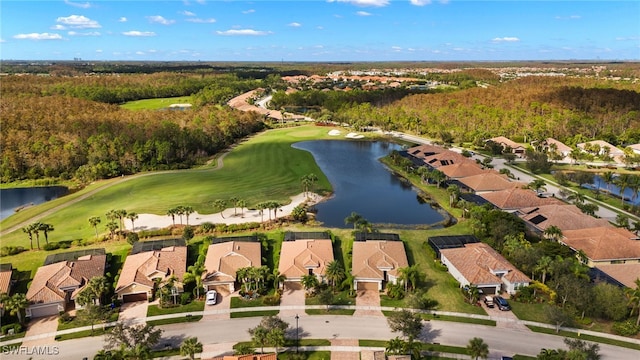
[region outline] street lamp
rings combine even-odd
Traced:
[[[296,353],[298,353],[299,341],[299,330],[298,323],[299,317],[297,313],[295,317],[296,323]]]

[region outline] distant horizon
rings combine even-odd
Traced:
[[[73,63],[101,62],[106,63],[110,62],[114,63],[118,62],[137,63],[239,63],[258,64],[262,63],[291,64],[302,63],[313,64],[311,63],[324,64],[359,63],[424,63],[507,63],[511,62],[518,63],[558,63],[569,64],[592,63],[600,63],[604,64],[613,63],[640,63],[640,59],[621,59],[555,59],[523,60],[363,60],[359,61],[353,60],[328,60],[324,61],[314,60],[285,61],[267,60],[188,60],[136,60],[114,59],[108,60],[86,59],[82,58],[77,60],[71,59],[0,59],[0,62],[45,62],[58,63],[62,62]]]
[[[4,0],[2,4],[0,31],[0,60],[5,61],[71,61],[75,58],[91,61],[312,62],[464,62],[555,61],[640,61],[640,2],[620,0],[572,1],[368,0],[298,0],[284,1],[170,0],[166,1],[70,0]]]

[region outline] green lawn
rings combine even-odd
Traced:
[[[182,317],[171,318],[165,319],[155,320],[151,321],[147,321],[147,324],[155,326],[179,323],[190,322],[195,322],[199,321],[204,317],[200,315],[194,316],[187,314],[186,316]]]
[[[266,304],[264,302],[264,296],[261,296],[256,299],[248,300],[246,300],[240,297],[232,297],[231,300],[231,308],[238,308],[253,307],[272,306],[276,306],[278,305]]]
[[[355,311],[356,310],[346,309],[328,309],[330,310],[324,309],[305,309],[305,313],[309,315],[339,315],[352,316]]]
[[[539,303],[529,304],[511,300],[509,303],[512,309],[512,311],[520,320],[524,320],[537,322],[544,323],[549,323],[545,314],[545,309],[552,305],[544,303]]]
[[[279,314],[279,310],[265,310],[261,311],[252,311],[238,312],[234,312],[230,313],[230,318],[234,318],[255,317],[259,317],[277,315]]]
[[[327,351],[314,351],[310,352],[305,352],[306,356],[306,360],[330,360],[331,358],[331,352]],[[281,360],[289,360],[293,358],[295,358],[295,352],[286,352],[284,353],[279,353],[278,355],[278,359]]]
[[[96,327],[93,332],[93,334],[91,330],[87,330],[60,335],[55,336],[55,340],[58,341],[62,341],[81,338],[85,337],[96,336],[100,336],[105,334],[111,328],[102,329],[104,328],[98,328]]]
[[[558,333],[556,333],[555,329],[551,329],[528,325],[527,326],[528,328],[535,332],[543,333],[578,339],[617,346],[631,349],[640,350],[640,345],[638,344],[607,338],[583,334],[579,332],[577,333],[569,331],[564,331],[562,330]]]
[[[172,104],[183,103],[191,103],[191,96],[183,96],[181,97],[162,98],[152,99],[146,99],[134,101],[127,102],[121,105],[122,108],[129,110],[157,110],[167,108]]]
[[[204,310],[204,301],[193,301],[190,303],[185,305],[181,305],[174,307],[165,308],[161,308],[155,304],[148,306],[147,315],[149,317],[153,316],[162,315],[181,313],[196,312],[200,312]]]

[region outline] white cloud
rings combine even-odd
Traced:
[[[255,10],[253,9],[248,9],[250,10],[242,11],[243,14],[245,14],[255,13]]]
[[[126,36],[139,37],[149,37],[156,36],[156,33],[152,32],[147,32],[149,31],[144,32],[140,31],[134,31],[129,31],[121,33]]]
[[[423,6],[431,4],[433,2],[430,0],[410,0],[410,2],[412,5],[419,6]]]
[[[194,23],[215,23],[216,21],[216,19],[212,18],[205,19],[197,18],[190,18],[186,19],[186,21]]]
[[[640,37],[636,36],[633,36],[629,37],[616,37],[615,40],[618,41],[635,41],[640,40]]]
[[[70,36],[101,36],[101,33],[99,32],[87,32],[81,33],[73,31],[69,31],[67,34]]]
[[[500,38],[495,38],[491,40],[494,42],[519,42],[520,40],[519,38],[515,37],[504,37]]]
[[[231,29],[229,30],[223,31],[219,31],[215,32],[219,35],[228,36],[261,36],[266,35],[271,33],[271,32],[252,30],[254,29]]]
[[[0,38],[0,43],[5,43],[6,41],[7,40],[1,39]]]
[[[188,11],[182,11],[178,13],[181,14],[185,16],[196,16],[196,14],[192,12]]]
[[[176,22],[174,21],[176,20],[170,20],[158,15],[154,16],[147,16],[146,18],[152,23],[156,23],[164,25],[170,25]]]
[[[325,29],[324,28],[323,26],[317,26],[316,29],[321,30]]]
[[[129,20],[125,17],[120,17],[118,21],[119,22],[126,22]]]
[[[18,39],[39,40],[59,40],[63,39],[61,35],[53,33],[31,33],[29,34],[18,34],[14,36],[13,37],[13,38]]]
[[[135,54],[138,55],[145,55],[145,53],[141,51],[136,51]]]
[[[55,30],[64,30],[68,29],[64,26],[59,24],[57,24],[51,27],[50,28],[50,29]]]
[[[93,20],[81,15],[71,15],[67,17],[58,17],[56,20],[57,23],[73,28],[77,28],[81,29],[88,28],[101,28],[97,21]]]
[[[391,48],[394,50],[402,50],[402,48],[398,46],[392,46]]]
[[[303,26],[299,23],[297,22],[293,22],[289,24],[288,25],[288,26],[293,27],[299,27]]]
[[[103,50],[102,49],[98,49],[94,52],[99,53],[103,53]]]
[[[555,16],[555,19],[560,20],[574,20],[581,19],[581,15],[571,15],[569,16]]]
[[[372,14],[368,12],[363,11],[360,11],[356,12],[356,15],[361,16],[371,16]]]
[[[77,3],[66,0],[64,0],[65,4],[76,7],[86,9],[91,7],[91,5],[89,2],[83,3]]]
[[[383,7],[388,5],[389,4],[389,0],[330,0],[327,2],[343,2],[358,6],[367,7],[371,6],[374,7]]]

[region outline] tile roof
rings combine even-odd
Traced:
[[[498,136],[500,137],[495,137],[488,140],[488,141],[492,141],[496,143],[501,144],[504,146],[507,146],[513,149],[520,148],[524,147],[508,138],[503,136]]]
[[[438,154],[446,150],[439,146],[424,144],[421,145],[417,146],[407,149],[407,153],[412,156],[422,159],[426,157],[434,154]]]
[[[104,275],[106,263],[106,255],[88,255],[79,258],[74,261],[64,261],[43,266],[38,269],[30,286],[27,292],[27,299],[32,303],[44,303],[66,301],[64,290],[73,290],[71,298],[73,299],[84,287],[91,278]]]
[[[640,143],[638,144],[634,144],[627,146],[630,148],[634,150],[640,151]]]
[[[581,143],[577,144],[577,147],[584,149],[585,145],[588,144],[592,144],[599,145],[601,149],[605,147],[609,147],[609,155],[613,157],[614,156],[624,155],[624,151],[609,143],[605,141],[601,140],[593,140],[595,141],[590,141],[585,143]]]
[[[562,241],[568,246],[576,250],[581,250],[593,261],[619,260],[628,259],[640,259],[640,240],[632,240],[639,236],[625,229],[607,226],[605,227],[589,228],[563,231],[563,237]]]
[[[503,210],[517,209],[525,207],[539,206],[556,204],[560,206],[566,204],[560,200],[553,197],[547,198],[538,196],[536,192],[530,189],[523,189],[519,187],[516,187],[505,190],[483,193],[479,195],[499,208]]]
[[[351,272],[356,279],[361,278],[384,280],[384,270],[389,274],[397,277],[399,268],[408,267],[408,262],[403,242],[401,241],[381,241],[370,240],[366,241],[358,241],[353,243],[352,258],[352,270]]]
[[[526,283],[532,281],[527,276],[517,269],[501,255],[488,245],[484,243],[470,243],[460,248],[441,249],[441,255],[445,257],[471,284],[478,285],[483,285],[502,284],[501,278],[492,273],[498,271],[506,271],[504,278],[513,283]]]
[[[300,278],[308,273],[307,267],[314,267],[313,273],[317,275],[324,275],[326,264],[334,260],[332,245],[331,240],[312,240],[304,240],[286,241],[282,243],[279,267],[279,272],[289,278]]]
[[[563,231],[570,230],[575,230],[585,228],[591,228],[611,226],[607,220],[593,217],[583,213],[579,208],[574,205],[566,204],[558,204],[535,206],[532,203],[532,207],[520,208],[517,215],[525,221],[530,223],[542,231],[551,226],[555,226]]]
[[[237,269],[247,267],[261,267],[261,243],[257,242],[239,242],[231,241],[211,245],[208,247],[207,256],[204,264],[206,271],[202,276],[205,281],[235,281]]]
[[[155,285],[153,279],[162,276],[162,280],[166,280],[174,276],[181,282],[186,271],[187,250],[187,246],[172,246],[159,250],[143,252],[136,254],[127,257],[124,264],[116,286],[116,292],[121,290],[134,283],[147,286],[151,288]]]
[[[637,288],[636,280],[640,278],[640,263],[625,263],[623,264],[599,264],[595,267],[600,270],[616,280],[622,284],[630,288]]]
[[[439,153],[423,157],[424,163],[434,168],[441,168],[441,167],[455,164],[468,163],[476,165],[475,159],[474,161],[458,153],[448,150],[446,150]]]
[[[451,179],[455,179],[477,175],[485,173],[487,171],[483,169],[477,164],[473,161],[464,161],[466,162],[461,162],[439,167],[438,170],[442,172]]]
[[[572,148],[561,142],[553,138],[548,138],[544,140],[547,146],[554,144],[556,145],[556,150],[559,152],[571,152]]]
[[[497,191],[526,186],[524,183],[512,181],[505,175],[499,174],[494,171],[490,171],[480,174],[458,179],[458,181],[475,191],[475,193],[493,191]]]
[[[8,294],[10,290],[11,283],[12,269],[9,265],[7,268],[4,268],[0,269],[0,294]]]

